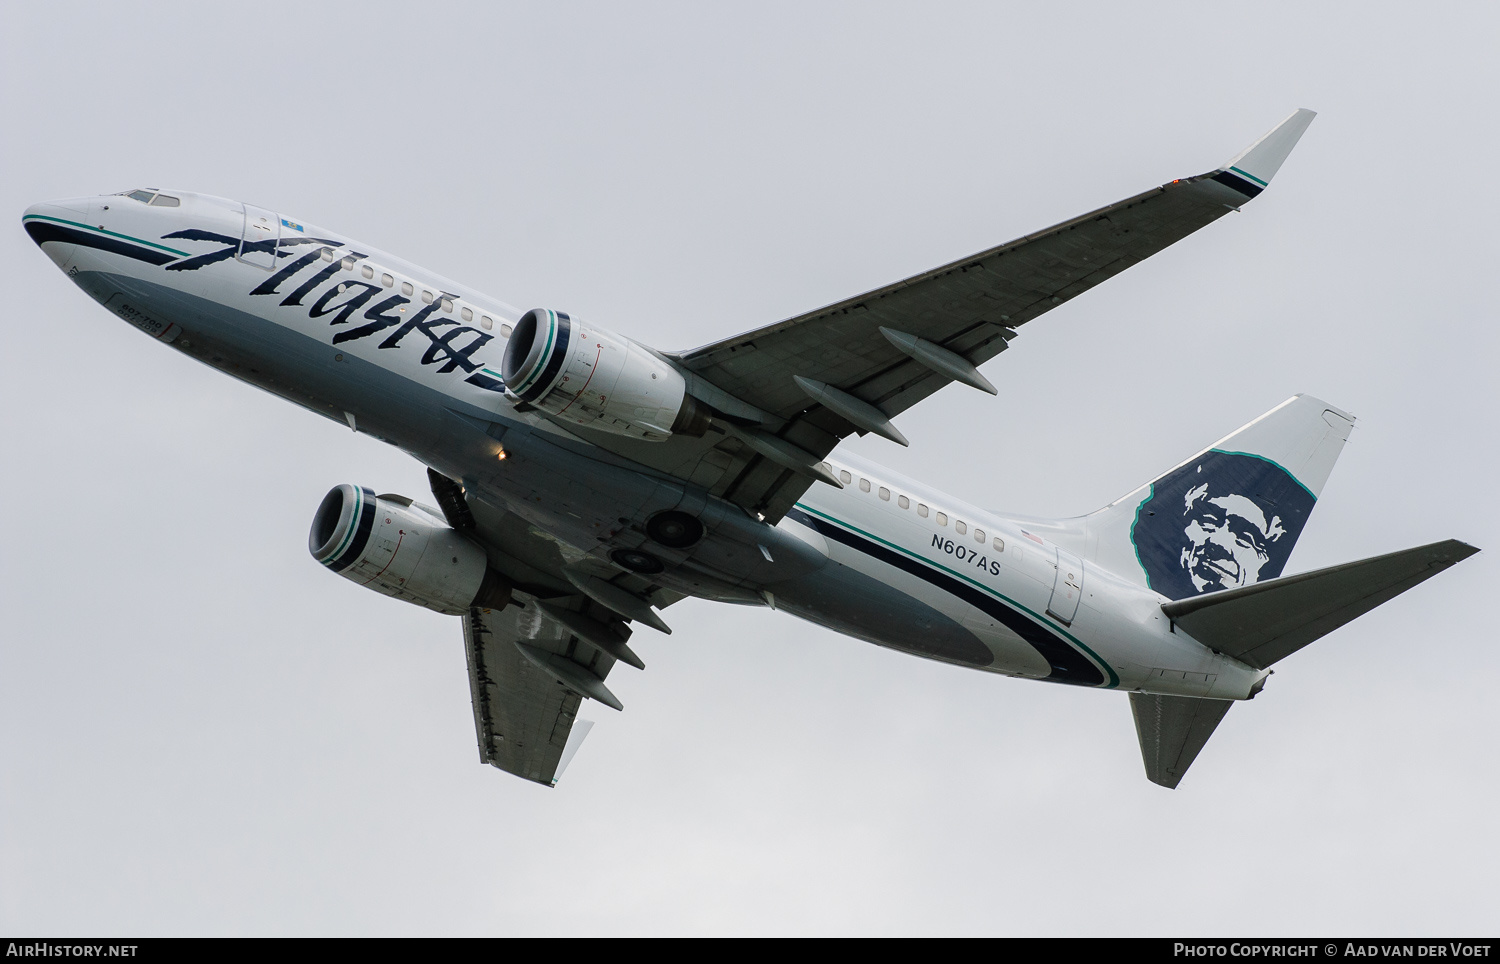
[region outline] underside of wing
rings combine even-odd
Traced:
[[[605,336],[596,337],[594,362],[585,348],[572,352],[567,315],[536,309],[521,320],[530,336],[507,347],[506,364],[516,355],[515,379],[526,413],[541,407],[544,417],[590,444],[699,487],[774,523],[781,518],[814,480],[840,485],[822,461],[844,436],[871,432],[907,444],[891,419],[953,381],[994,393],[978,366],[1003,351],[1021,326],[1236,209],[1262,191],[1314,116],[1302,109],[1218,170],[1171,182],[1069,221],[832,305],[683,354],[663,354],[625,339],[618,351],[671,366],[684,380],[686,404],[673,408],[673,429],[619,431],[632,415],[622,408],[606,423],[593,416],[563,417],[594,382]],[[613,390],[594,389],[599,406],[607,395],[623,406],[618,382]],[[547,387],[570,380],[576,362],[577,391]]]
[[[592,699],[618,710],[624,707],[604,682],[617,661],[644,669],[644,663],[628,645],[632,619],[670,633],[653,608],[681,597],[628,572],[607,579],[567,566],[556,543],[512,513],[483,500],[471,498],[461,484],[429,469],[429,479],[440,510],[451,526],[485,546],[490,567],[504,579],[506,604],[476,605],[463,617],[464,640],[477,738],[482,761],[535,782],[554,786],[591,724],[575,722],[582,699]]]
[[[976,367],[1005,350],[1019,327],[1233,211],[1261,192],[1310,122],[1313,112],[1300,110],[1220,169],[1172,182],[1047,229],[821,309],[670,358],[690,377],[690,393],[729,416],[719,420],[720,432],[691,442],[694,470],[713,479],[711,491],[777,520],[817,476],[793,463],[822,459],[848,434],[872,432],[906,443],[889,420],[954,380],[993,392]],[[768,448],[777,444],[794,452],[790,459]]]
[[[570,686],[560,662],[566,661],[576,666],[574,673],[595,676],[599,690],[613,660],[594,650],[588,664],[574,662],[578,643],[561,623],[515,606],[500,610],[474,609],[462,619],[477,737],[481,761],[531,781],[554,786],[567,762],[569,743],[582,698],[577,684]],[[548,663],[553,656],[559,658],[559,667]]]

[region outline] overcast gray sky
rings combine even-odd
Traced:
[[[6,537],[0,559],[0,932],[51,934],[1483,934],[1497,931],[1496,680],[1496,364],[1496,8],[1477,4],[886,5],[54,5],[6,2],[0,42],[0,207],[11,300],[0,363]],[[32,201],[155,185],[230,196],[342,231],[518,305],[559,307],[665,350],[694,347],[868,289],[1221,163],[1301,105],[1321,113],[1268,192],[1244,209],[1027,327],[1013,349],[985,367],[1000,398],[952,387],[901,418],[910,450],[869,437],[849,447],[983,506],[1053,516],[1095,509],[1298,391],[1320,395],[1361,419],[1288,568],[1295,572],[1454,536],[1489,550],[1286,660],[1259,699],[1232,711],[1175,793],[1144,779],[1126,696],[996,678],[877,649],[772,612],[686,602],[668,611],[675,635],[637,634],[649,671],[611,677],[626,712],[588,705],[595,728],[557,789],[540,788],[478,764],[458,621],[367,592],[315,566],[304,537],[320,496],[339,481],[425,496],[423,468],[402,454],[168,352],[97,307],[32,246],[18,219]]]

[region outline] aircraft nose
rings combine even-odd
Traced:
[[[66,270],[77,248],[70,240],[88,215],[91,198],[77,198],[42,202],[31,205],[23,214],[22,223],[29,236],[61,269]]]
[[[23,215],[23,223],[36,218],[42,218],[73,221],[81,221],[87,216],[92,198],[84,197],[40,202],[32,205],[26,209]]]

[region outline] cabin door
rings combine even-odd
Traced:
[[[1083,561],[1070,552],[1061,548],[1056,548],[1056,571],[1054,585],[1047,612],[1065,624],[1071,624],[1075,616],[1081,598],[1084,574]]]
[[[244,203],[244,223],[241,245],[236,257],[245,263],[269,270],[275,266],[277,244],[279,240],[280,224],[278,216],[273,212]]]

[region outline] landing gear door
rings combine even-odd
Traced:
[[[1050,603],[1046,612],[1069,626],[1074,619],[1081,598],[1084,573],[1082,560],[1066,550],[1059,548],[1056,551],[1056,575]]]
[[[238,260],[266,270],[274,269],[280,230],[280,222],[276,213],[244,203],[244,224],[241,243],[237,256]]]

